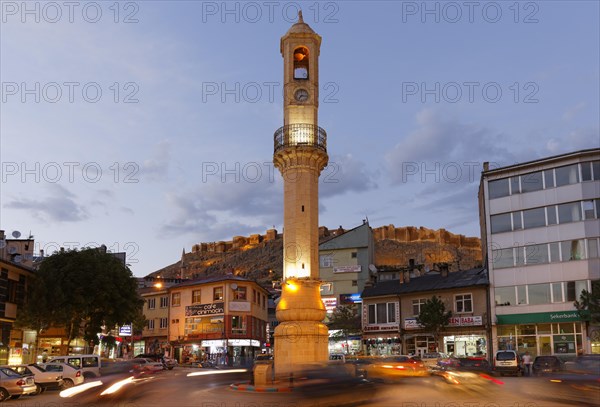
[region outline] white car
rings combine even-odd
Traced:
[[[62,372],[57,372],[47,371],[42,365],[36,364],[19,364],[21,365],[6,366],[22,375],[30,375],[34,377],[34,381],[36,386],[36,390],[35,394],[39,394],[47,389],[60,389],[63,385]]]
[[[43,365],[47,372],[53,372],[62,374],[63,384],[62,388],[64,389],[72,387],[76,385],[82,384],[84,381],[84,375],[82,372],[82,370],[74,366],[68,364],[58,363],[47,363]]]
[[[164,365],[160,362],[156,362],[150,359],[146,358],[135,358],[130,360],[134,366],[134,370],[143,373],[154,373],[164,370]]]

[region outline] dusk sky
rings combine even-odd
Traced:
[[[305,21],[321,36],[319,125],[327,131],[330,163],[320,177],[320,224],[330,228],[358,226],[366,216],[371,225],[421,226],[479,237],[477,190],[483,161],[496,167],[587,148],[600,147],[599,1],[467,2],[340,1],[284,2],[137,1],[127,2],[40,2],[2,1],[0,69],[2,88],[0,157],[1,163],[0,229],[35,236],[36,248],[50,254],[59,247],[106,246],[113,251],[125,251],[135,276],[144,276],[174,262],[195,243],[217,241],[283,227],[283,182],[272,162],[274,131],[283,125],[282,93],[283,63],[278,41],[295,21],[301,6]]]

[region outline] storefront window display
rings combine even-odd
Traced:
[[[402,354],[402,346],[400,338],[396,337],[390,338],[384,338],[368,339],[364,341],[366,348],[367,356],[389,356],[398,355]]]
[[[498,350],[516,350],[520,353],[529,352],[532,356],[545,355],[575,355],[582,346],[583,342],[581,322],[566,322],[564,323],[541,324],[513,325],[502,325],[497,327]]]
[[[487,354],[487,342],[484,336],[480,335],[455,335],[453,336],[447,336],[443,338],[444,345],[443,352],[458,357],[481,356]]]

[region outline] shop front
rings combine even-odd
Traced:
[[[497,315],[497,323],[495,331],[496,349],[501,350],[515,350],[520,354],[528,352],[533,356],[544,355],[575,356],[579,353],[584,353],[587,346],[585,339],[585,324],[577,311],[563,311],[559,312],[501,315]]]
[[[403,349],[397,324],[371,324],[364,327],[363,342],[364,350],[364,354],[368,356],[386,356],[401,355]]]

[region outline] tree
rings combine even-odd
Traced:
[[[423,329],[433,334],[437,349],[439,343],[439,338],[442,331],[449,325],[452,315],[452,311],[446,311],[445,305],[437,296],[433,295],[431,299],[427,300],[421,307],[420,312],[416,319],[417,323],[421,325]]]
[[[338,334],[333,336],[334,338],[343,339],[346,343],[346,352],[349,348],[348,343],[348,338],[351,334],[360,333],[361,329],[361,320],[355,306],[347,305],[340,305],[334,309],[327,325],[330,330],[339,330]]]
[[[581,317],[593,323],[600,323],[600,280],[596,280],[592,282],[592,291],[582,290],[579,301],[575,301],[574,305],[579,312]]]
[[[138,318],[142,308],[143,301],[137,292],[137,284],[129,268],[111,254],[99,249],[85,248],[81,250],[72,250],[59,252],[44,259],[30,284],[28,292],[28,300],[20,310],[17,319],[17,324],[22,327],[28,327],[40,332],[50,326],[66,327],[68,338],[68,347],[74,338],[81,335],[89,342],[96,341],[102,326],[110,327],[130,323]]]

